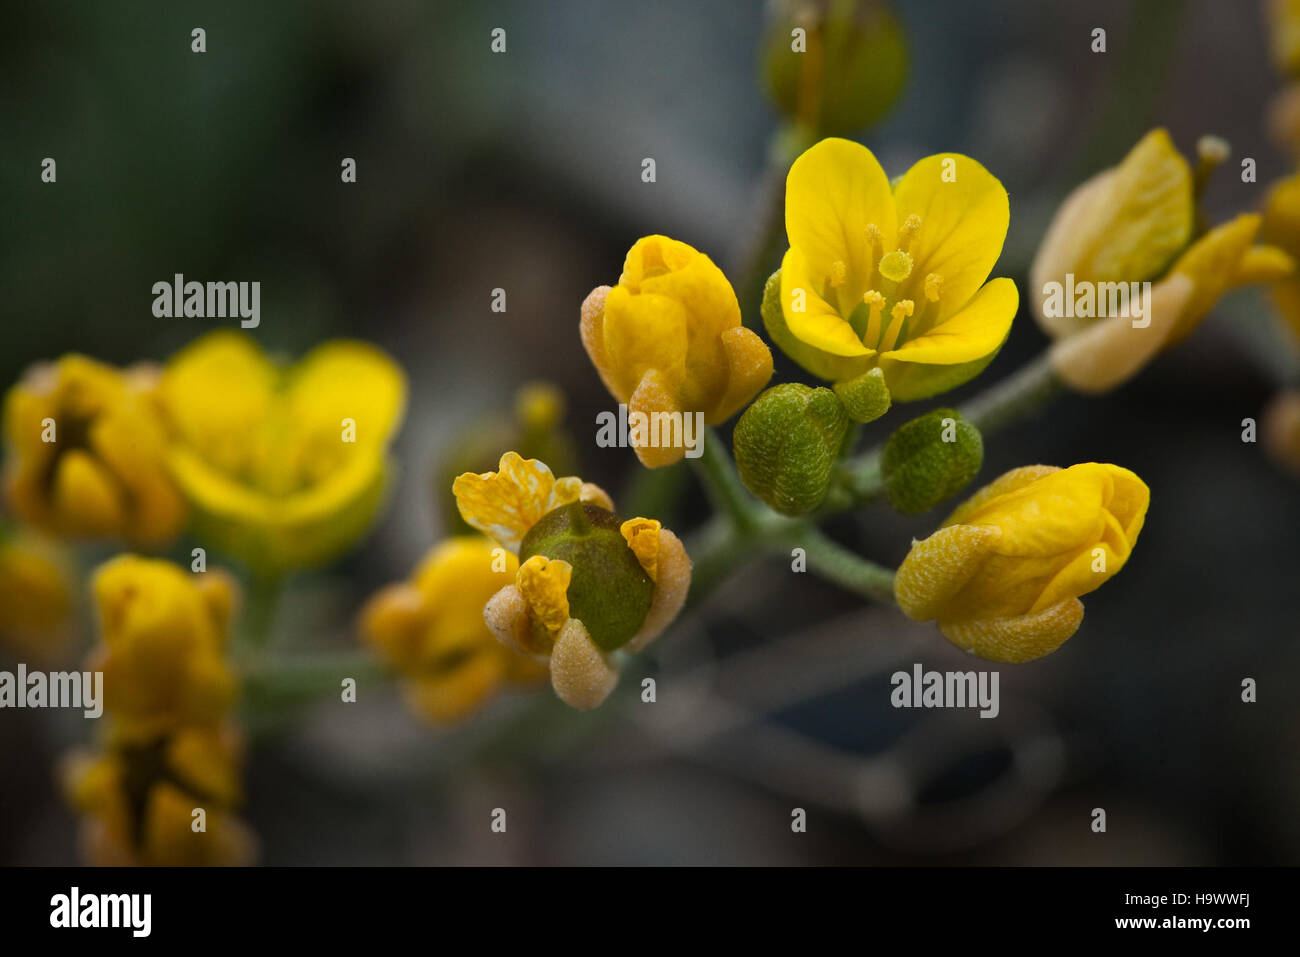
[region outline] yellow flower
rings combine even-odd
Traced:
[[[16,514],[28,524],[57,535],[78,538],[120,538],[139,546],[159,546],[175,538],[185,520],[185,504],[166,471],[164,432],[147,397],[153,382],[144,370],[124,372],[79,355],[67,355],[56,362],[33,367],[7,394],[4,411],[4,428],[9,457],[5,490]]]
[[[257,850],[251,832],[232,811],[240,799],[238,738],[227,725],[207,728],[185,728],[161,740],[144,745],[115,747],[101,753],[74,752],[65,762],[61,776],[70,804],[83,815],[81,834],[82,855],[92,866],[234,866],[252,863]],[[201,808],[203,829],[194,828]]]
[[[62,555],[49,543],[29,534],[20,532],[7,540],[0,532],[0,638],[30,660],[55,660],[64,648],[72,605],[69,573]]]
[[[1262,222],[1258,215],[1240,215],[1191,241],[1196,219],[1193,175],[1187,162],[1177,151],[1165,130],[1156,128],[1139,141],[1118,166],[1105,170],[1079,186],[1058,209],[1030,269],[1031,304],[1042,328],[1057,341],[1049,357],[1058,376],[1075,391],[1097,393],[1113,389],[1140,371],[1160,352],[1188,336],[1225,293],[1247,283],[1275,280],[1291,273],[1295,263],[1282,249],[1254,243]],[[1070,289],[1088,290],[1094,298],[1082,317],[1061,292]],[[1224,156],[1224,145],[1210,138],[1202,141],[1203,162],[1210,168]],[[1125,309],[1135,283],[1151,282],[1149,302]],[[1113,302],[1129,314],[1112,313]]]
[[[339,340],[319,345],[294,367],[284,368],[267,358],[252,339],[234,332],[216,332],[196,341],[167,362],[159,395],[174,437],[169,460],[178,482],[195,507],[201,539],[241,557],[258,571],[272,573],[327,561],[351,545],[368,527],[382,503],[388,477],[387,448],[401,420],[405,402],[405,376],[381,351],[363,343]]]
[[[700,412],[707,424],[723,423],[749,402],[773,375],[771,351],[754,333],[743,327],[735,293],[724,275],[708,257],[686,244],[658,235],[640,238],[628,253],[617,287],[597,286],[582,304],[580,330],[584,347],[610,393],[631,412],[648,416]],[[685,445],[636,446],[637,457],[649,468],[680,462]]]
[[[452,722],[475,711],[500,690],[510,685],[531,685],[546,676],[546,668],[529,657],[500,644],[484,622],[483,609],[495,592],[515,581],[518,562],[515,556],[482,537],[474,535],[452,538],[433,548],[409,581],[388,586],[371,598],[361,613],[361,631],[365,640],[393,667],[404,675],[406,694],[414,709],[435,722]]]
[[[1262,240],[1278,247],[1294,258],[1300,258],[1300,172],[1280,181],[1271,188],[1266,200],[1263,222],[1260,233]],[[1271,297],[1278,313],[1296,337],[1300,340],[1300,276],[1293,272],[1275,281],[1271,287]]]
[[[1149,489],[1134,473],[1113,465],[1086,463],[1063,469],[1047,466],[1029,466],[1007,472],[958,508],[933,536],[914,543],[895,578],[895,593],[902,611],[916,620],[937,620],[941,633],[957,646],[987,659],[1009,662],[1027,662],[1054,651],[1077,630],[1084,612],[1079,597],[1097,588],[1125,565],[1142,527],[1149,502]]]
[[[660,634],[677,615],[685,600],[691,577],[690,561],[678,537],[655,521],[638,517],[623,522],[614,513],[610,497],[598,487],[574,477],[556,479],[545,464],[508,451],[500,460],[498,472],[464,473],[452,486],[464,520],[514,553],[520,560],[512,583],[500,588],[487,602],[483,614],[489,629],[507,646],[549,663],[552,685],[559,697],[574,708],[587,709],[600,705],[618,682],[618,669],[612,654],[618,649],[635,654]]]
[[[235,601],[235,587],[229,578],[215,569],[195,576],[168,562],[124,555],[103,564],[94,574],[92,588],[97,607],[102,640],[88,667],[104,674],[105,709],[111,714],[115,735],[122,740],[147,740],[181,725],[211,723],[228,711],[236,692],[236,682],[224,656],[224,644]]]
[[[920,160],[893,186],[870,150],[850,141],[832,138],[819,142],[796,159],[787,178],[785,220],[790,245],[779,272],[780,309],[764,309],[764,318],[774,342],[807,370],[824,379],[841,382],[880,366],[893,398],[903,401],[925,398],[962,384],[983,370],[1005,341],[1018,306],[1018,294],[1011,279],[986,280],[1001,252],[1009,221],[1008,197],[1000,182],[974,160],[958,154],[937,154]]]
[[[1267,24],[1269,30],[1270,50],[1274,64],[1278,71],[1285,75],[1295,76],[1300,74],[1300,0],[1267,0],[1266,8]]]

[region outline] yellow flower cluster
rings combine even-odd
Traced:
[[[546,678],[546,668],[531,658],[499,643],[484,621],[483,609],[495,593],[516,580],[518,559],[480,535],[454,537],[434,547],[408,581],[389,586],[372,597],[361,613],[361,632],[365,640],[403,677],[406,695],[414,710],[434,722],[452,722],[474,713],[497,692],[509,686],[529,687]]]
[[[83,815],[83,851],[90,863],[104,865],[230,865],[250,862],[254,854],[253,837],[233,811],[240,799],[240,742],[227,716],[236,694],[236,680],[224,656],[224,643],[236,601],[235,585],[223,574],[214,570],[194,576],[169,563],[124,554],[97,569],[92,583],[102,638],[87,667],[103,673],[107,730],[100,751],[74,754],[67,763],[63,780],[72,805]]]
[[[664,630],[684,605],[691,574],[690,561],[678,537],[654,520],[639,518],[622,521],[613,513],[613,503],[603,490],[576,477],[556,478],[545,464],[509,452],[502,456],[497,472],[462,474],[452,487],[465,522],[493,539],[519,560],[513,583],[504,585],[489,598],[482,615],[494,635],[508,647],[533,656],[549,666],[552,685],[559,697],[574,708],[587,709],[600,706],[616,685],[619,672],[614,652],[637,653]]]
[[[190,515],[203,542],[242,559],[264,575],[329,561],[366,530],[381,504],[390,471],[386,452],[405,408],[405,376],[385,354],[363,343],[340,340],[320,345],[295,366],[285,367],[266,357],[250,336],[218,331],[195,341],[158,370],[120,370],[75,354],[33,369],[6,396],[3,429],[8,447],[5,492],[14,511],[23,522],[62,537],[117,539],[138,547],[162,547],[175,538]]]

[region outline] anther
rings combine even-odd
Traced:
[[[898,250],[908,252],[910,243],[921,227],[922,221],[918,214],[913,213],[909,215],[899,229],[897,246]]]

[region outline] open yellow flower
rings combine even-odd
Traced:
[[[252,863],[256,853],[255,839],[233,810],[240,799],[240,741],[229,726],[183,729],[164,739],[146,745],[117,747],[101,753],[76,752],[65,761],[61,778],[70,804],[83,815],[81,830],[82,855],[91,866],[234,866]],[[196,810],[203,811],[203,828],[195,830]]]
[[[76,538],[117,538],[139,546],[162,546],[178,535],[186,516],[185,503],[167,473],[164,432],[148,399],[154,378],[144,369],[125,372],[80,355],[68,355],[53,363],[36,365],[9,391],[4,404],[4,432],[8,450],[6,493],[14,511],[24,522],[55,535]]]
[[[370,599],[361,614],[361,631],[365,640],[393,667],[403,675],[407,698],[416,711],[435,722],[451,722],[473,713],[503,687],[533,685],[547,675],[546,668],[528,656],[501,645],[487,627],[482,610],[495,593],[516,580],[518,558],[479,535],[451,538],[433,548],[409,581],[386,587]]]
[[[1011,279],[986,280],[1002,250],[1009,222],[1009,202],[1003,185],[974,159],[957,154],[940,154],[921,159],[893,186],[869,149],[844,139],[830,138],[816,144],[794,161],[787,179],[785,218],[789,244],[778,278],[769,282],[769,299],[779,289],[779,308],[765,307],[764,318],[773,341],[804,368],[823,379],[841,382],[880,366],[893,398],[904,401],[926,398],[966,382],[988,365],[1006,338],[1018,306],[1018,294]]]
[[[720,269],[706,256],[687,244],[656,234],[638,240],[627,254],[617,287],[597,286],[582,304],[580,330],[584,347],[610,393],[631,412],[649,416],[701,413],[707,425],[725,422],[749,402],[773,375],[771,352],[758,336],[743,326],[735,293]],[[639,459],[649,468],[680,462],[685,445],[643,446],[634,446]]]
[[[1099,393],[1115,388],[1144,368],[1158,353],[1187,337],[1226,292],[1248,283],[1276,280],[1291,274],[1295,263],[1281,248],[1254,243],[1261,226],[1261,216],[1244,213],[1193,240],[1196,212],[1192,170],[1162,128],[1145,135],[1118,166],[1102,171],[1072,191],[1055,216],[1030,268],[1031,305],[1042,328],[1057,341],[1049,355],[1054,369],[1064,382],[1078,392]],[[1203,160],[1210,168],[1225,155],[1223,144],[1202,143]],[[1089,304],[1080,315],[1073,302],[1063,301],[1060,290],[1079,289]],[[1149,302],[1131,303],[1134,287],[1151,281]],[[1114,313],[1114,303],[1126,314]]]
[[[316,347],[296,365],[285,369],[265,356],[252,338],[233,332],[217,332],[205,336],[177,354],[166,364],[159,396],[174,438],[169,460],[176,479],[195,507],[200,538],[242,558],[258,571],[273,573],[328,561],[352,544],[367,529],[383,501],[388,475],[387,449],[404,412],[406,382],[401,369],[381,351],[363,343],[337,339]]]
[[[914,543],[895,578],[895,594],[902,611],[916,620],[937,620],[941,633],[957,646],[987,659],[1009,662],[1025,662],[1053,652],[1078,629],[1084,615],[1079,596],[1096,589],[1124,566],[1141,531],[1149,502],[1149,489],[1134,473],[1113,465],[1089,463],[1062,469],[1049,466],[1029,466],[1007,472],[958,508],[932,536]]]
[[[7,538],[0,527],[0,640],[32,662],[57,660],[64,648],[73,605],[69,571],[64,557],[52,544],[23,531]]]
[[[612,654],[618,649],[635,654],[660,634],[677,615],[685,600],[691,577],[690,561],[679,539],[656,521],[643,518],[620,521],[606,492],[575,477],[556,479],[545,464],[509,452],[501,457],[498,472],[462,474],[452,487],[464,520],[514,553],[519,560],[513,583],[502,587],[489,599],[483,613],[487,625],[502,643],[549,663],[552,685],[559,697],[574,708],[587,709],[600,705],[618,682],[618,669]]]
[[[168,562],[124,554],[97,568],[92,583],[102,641],[87,667],[104,673],[104,704],[111,717],[115,738],[126,741],[148,740],[182,725],[212,723],[228,711],[236,692],[236,682],[225,658],[224,645],[236,598],[236,587],[226,575],[214,569],[196,576]]]

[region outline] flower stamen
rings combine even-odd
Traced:
[[[914,311],[914,301],[905,299],[896,303],[891,310],[891,322],[880,344],[879,351],[886,352],[891,350],[904,339],[903,334],[903,327],[907,318],[912,316]]]
[[[838,288],[846,282],[847,274],[847,264],[842,260],[835,260],[831,265],[829,275],[829,284],[832,289]]]
[[[872,289],[863,294],[863,300],[869,307],[869,316],[867,326],[862,338],[863,344],[872,348],[878,342],[881,332],[881,320],[882,310],[885,304],[885,298],[879,291]]]
[[[899,229],[897,247],[898,251],[908,252],[912,240],[921,227],[922,223],[921,217],[914,213],[909,215]]]

